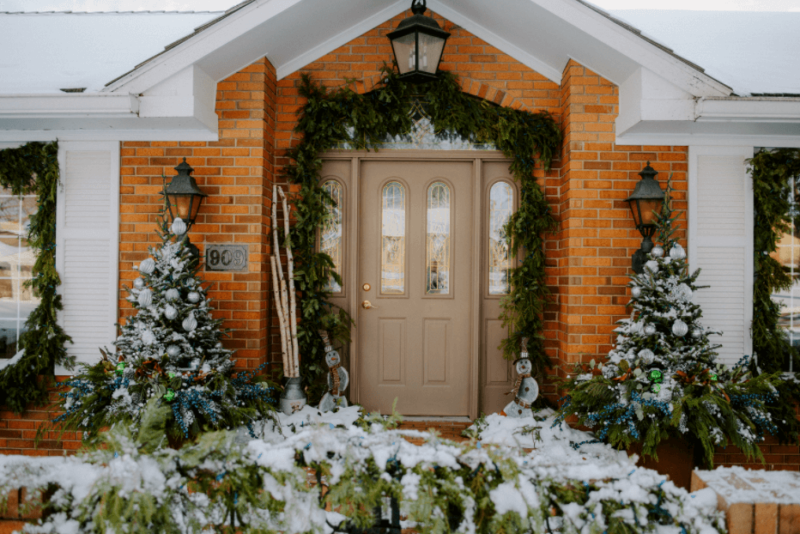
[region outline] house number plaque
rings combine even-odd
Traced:
[[[207,245],[206,250],[206,271],[240,271],[247,270],[248,266],[249,254],[248,245]]]

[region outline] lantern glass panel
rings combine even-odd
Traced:
[[[661,200],[655,200],[643,199],[637,201],[639,205],[639,209],[641,210],[641,221],[636,224],[649,225],[655,225],[657,222],[657,214],[660,210]],[[636,218],[636,214],[634,214],[634,218]]]
[[[412,32],[408,34],[391,40],[396,60],[398,64],[399,72],[402,75],[414,71],[416,66],[416,33]]]
[[[439,63],[444,47],[445,39],[428,35],[423,33],[419,33],[419,49],[420,47],[419,60],[420,64],[418,70],[424,72],[431,74],[436,74]]]

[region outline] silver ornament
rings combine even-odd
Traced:
[[[678,318],[673,324],[672,329],[673,334],[677,336],[681,337],[685,336],[688,332],[688,325]]]
[[[142,333],[142,338],[141,338],[143,343],[148,346],[153,344],[156,342],[156,338],[152,331],[148,330]]]
[[[144,279],[140,277],[134,280],[133,284],[135,288],[140,290],[144,288],[145,284]]]
[[[648,349],[642,349],[638,354],[639,357],[646,366],[650,364],[655,360],[655,355],[652,350]]]
[[[180,294],[178,290],[173,288],[167,290],[165,295],[167,300],[169,301],[173,301],[177,300],[180,296]]]
[[[658,262],[654,260],[651,260],[645,263],[645,269],[649,271],[654,274],[658,272],[659,271],[659,267]]]
[[[167,354],[171,357],[176,357],[181,353],[180,348],[176,345],[170,345],[167,349]]]
[[[670,258],[674,260],[681,260],[686,258],[686,253],[682,246],[676,243],[670,251]]]
[[[688,302],[692,297],[693,293],[690,287],[686,283],[682,283],[677,286],[671,291],[671,297],[675,300],[679,300],[684,302]]]
[[[173,223],[171,227],[171,232],[177,236],[181,236],[186,233],[187,229],[187,224],[180,218],[176,218]]]
[[[190,292],[187,297],[190,302],[192,303],[196,303],[200,300],[201,296],[198,292]]]
[[[703,331],[701,329],[697,328],[696,328],[692,330],[691,335],[694,338],[699,338],[703,335]]]
[[[190,332],[194,331],[197,326],[197,321],[192,313],[186,317],[182,323],[182,326],[185,331]]]
[[[178,314],[178,313],[177,309],[170,305],[167,305],[165,308],[164,315],[168,320],[172,320],[176,318]]]
[[[657,245],[652,249],[650,253],[653,257],[658,258],[660,258],[664,256],[664,249],[660,246]]]
[[[146,288],[141,291],[138,296],[138,302],[140,306],[145,307],[149,307],[152,303],[152,294],[151,290]]]
[[[655,334],[656,332],[656,327],[653,325],[647,324],[644,328],[644,333],[649,336]]]
[[[641,297],[642,291],[640,287],[636,286],[631,289],[631,294],[633,298],[637,298]]]
[[[141,262],[138,269],[140,273],[148,275],[152,273],[155,269],[155,262],[152,258],[148,258]]]

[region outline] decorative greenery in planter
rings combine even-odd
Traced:
[[[10,365],[0,372],[0,405],[5,405],[17,413],[24,412],[30,404],[39,405],[48,402],[48,387],[52,384],[56,365],[61,365],[71,369],[75,358],[68,356],[65,345],[72,340],[57,323],[57,311],[62,309],[61,296],[56,293],[61,280],[55,268],[56,248],[56,200],[59,181],[58,148],[57,143],[32,142],[18,148],[0,150],[0,186],[10,189],[14,195],[37,194],[38,211],[31,215],[27,239],[30,247],[36,252],[36,259],[32,271],[32,280],[24,283],[42,300],[27,319],[24,332],[20,335],[18,349],[24,349],[24,354],[16,364]]]
[[[792,226],[800,229],[800,218],[790,213],[790,198],[793,191],[791,181],[800,178],[800,149],[780,149],[776,150],[761,150],[750,161],[753,180],[755,221],[754,236],[754,303],[752,329],[753,350],[757,357],[753,362],[753,371],[757,367],[768,374],[785,371],[791,359],[795,373],[800,373],[800,350],[792,345],[786,333],[778,324],[781,314],[781,305],[771,298],[776,291],[789,289],[794,282],[787,268],[770,255],[776,251],[781,235],[790,231]],[[773,419],[778,428],[778,436],[781,441],[797,443],[800,426],[796,416],[795,407],[800,400],[800,380],[788,376],[786,381],[780,389],[781,395],[778,403],[773,409]]]
[[[712,466],[715,447],[733,444],[750,457],[764,460],[759,445],[766,433],[777,434],[776,421],[771,407],[779,397],[777,388],[783,385],[778,373],[753,373],[747,367],[748,356],[731,368],[716,362],[718,345],[713,345],[707,336],[712,333],[701,325],[702,311],[699,305],[692,302],[692,296],[699,288],[696,283],[700,271],[688,272],[685,253],[674,237],[672,225],[677,216],[673,216],[669,197],[671,189],[668,185],[662,212],[659,216],[659,244],[649,254],[644,273],[632,276],[632,317],[619,322],[617,342],[607,361],[601,364],[578,365],[564,385],[568,392],[560,416],[561,420],[575,414],[580,424],[596,429],[598,438],[619,448],[626,448],[635,443],[641,443],[643,454],[657,458],[656,448],[669,437],[680,437],[689,445],[702,448],[704,464]]]
[[[328,329],[339,342],[349,342],[350,317],[342,311],[334,311],[328,303],[327,282],[332,275],[337,279],[330,256],[316,251],[317,232],[325,220],[332,199],[320,186],[321,154],[345,143],[356,149],[369,149],[389,137],[408,133],[412,127],[411,104],[413,94],[424,97],[437,136],[456,135],[482,143],[491,143],[513,160],[509,169],[521,185],[521,207],[511,218],[506,228],[513,256],[522,255],[522,264],[510,275],[511,293],[503,301],[503,318],[514,334],[502,343],[506,358],[512,358],[519,352],[520,338],[530,338],[529,349],[535,372],[540,375],[550,363],[544,351],[542,314],[549,295],[545,282],[544,233],[554,229],[556,224],[542,190],[533,175],[538,162],[547,170],[560,148],[562,135],[556,121],[546,112],[535,113],[496,106],[463,93],[455,75],[441,71],[437,80],[418,85],[406,83],[389,69],[385,69],[381,87],[361,96],[348,86],[331,91],[316,85],[307,74],[301,79],[300,94],[307,99],[296,129],[304,138],[289,154],[293,162],[288,171],[291,180],[302,187],[296,199],[297,219],[291,238],[296,254],[296,274],[298,288],[302,295],[302,320],[298,328],[303,372],[312,398],[319,398],[324,387],[321,377],[325,372],[323,343],[317,332]]]

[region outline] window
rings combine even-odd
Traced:
[[[779,291],[772,295],[772,299],[782,305],[779,325],[785,329],[793,346],[800,346],[800,177],[796,177],[790,180],[790,209],[789,213],[792,219],[789,232],[781,236],[776,252],[771,255],[782,264],[789,272],[791,276],[795,281],[791,288]],[[789,358],[787,371],[797,371],[793,366],[793,360]]]
[[[398,182],[389,182],[384,186],[382,194],[382,234],[381,267],[381,293],[388,295],[400,295],[405,293],[404,277],[405,273],[405,261],[406,197],[405,187]]]
[[[489,226],[488,249],[489,295],[507,295],[509,291],[509,271],[512,267],[508,243],[504,229],[513,211],[514,201],[514,192],[512,186],[506,182],[500,181],[491,186],[489,198]]]
[[[450,250],[451,244],[450,217],[451,209],[450,190],[449,186],[441,182],[435,182],[428,187],[427,202],[426,268],[426,294],[434,294],[447,295],[450,291]]]
[[[16,354],[20,335],[24,330],[25,323],[29,315],[38,305],[40,301],[31,288],[23,286],[26,281],[32,278],[32,269],[36,258],[33,249],[28,245],[27,236],[30,223],[30,216],[38,210],[36,195],[26,196],[13,196],[10,190],[0,189],[0,358],[10,358]]]
[[[339,276],[343,276],[343,187],[337,180],[328,180],[322,184],[322,188],[329,194],[334,201],[334,205],[328,205],[328,218],[322,229],[320,237],[320,251],[330,256],[334,264],[334,270]],[[341,293],[343,288],[331,277],[325,289],[334,294]]]

